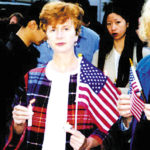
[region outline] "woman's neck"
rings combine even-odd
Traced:
[[[71,72],[75,70],[76,69],[77,69],[78,64],[78,60],[76,56],[74,54],[70,55],[63,54],[65,55],[59,54],[61,55],[55,55],[53,56],[53,60],[51,61],[51,65],[54,70],[58,72],[64,73],[67,72]]]
[[[123,37],[122,38],[118,40],[114,40],[114,47],[119,54],[121,54],[124,48],[125,44],[125,36]]]

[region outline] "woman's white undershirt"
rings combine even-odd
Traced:
[[[51,89],[49,98],[48,103],[47,109],[46,122],[44,139],[43,146],[42,150],[48,150],[52,149],[59,150],[65,150],[66,137],[66,133],[64,129],[64,127],[67,121],[67,113],[68,103],[69,87],[70,75],[73,74],[77,73],[77,68],[75,71],[66,73],[62,73],[54,71],[51,67],[50,62],[49,62],[46,68],[46,75],[48,79],[52,81]]]

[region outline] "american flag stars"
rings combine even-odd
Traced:
[[[90,85],[91,89],[96,93],[98,94],[102,87],[105,85],[107,77],[103,75],[103,73],[99,70],[95,70],[95,68],[87,63],[83,62],[86,60],[82,60],[81,64],[82,64],[81,72],[80,77],[81,75],[80,80],[83,83],[88,83],[86,84]]]

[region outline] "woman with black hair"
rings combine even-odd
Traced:
[[[104,9],[105,12],[102,25],[104,29],[104,34],[101,34],[100,44],[99,48],[99,52],[97,51],[94,56],[93,60],[93,64],[97,66],[98,64],[98,68],[104,71],[105,74],[108,75],[115,85],[121,89],[124,94],[128,91],[128,86],[129,76],[130,64],[129,59],[130,57],[133,61],[135,66],[143,56],[142,53],[142,49],[144,45],[144,43],[140,41],[136,33],[136,31],[134,27],[132,27],[131,21],[129,17],[129,13],[125,7],[121,6],[121,4],[119,3],[110,3],[106,5],[105,4]],[[94,61],[96,56],[98,60]]]
[[[121,91],[123,93],[127,93],[129,88],[128,81],[129,83],[129,78],[130,64],[129,59],[130,57],[133,61],[135,68],[137,63],[141,60],[144,55],[144,50],[143,48],[145,43],[141,41],[136,33],[136,29],[133,25],[134,23],[130,20],[131,14],[129,16],[129,11],[128,11],[126,6],[122,6],[119,2],[117,3],[109,3],[103,7],[105,12],[102,25],[104,29],[104,34],[101,34],[99,52],[97,51],[94,55],[93,60],[93,64],[95,65],[105,73],[113,82]],[[110,131],[108,135],[103,142],[103,150],[129,150],[130,144],[131,132],[131,128],[128,128],[130,127],[125,125],[132,121],[132,117],[131,117],[127,120],[124,118],[120,118],[113,126]],[[132,126],[132,123],[129,125]]]

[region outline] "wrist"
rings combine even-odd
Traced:
[[[125,127],[128,128],[129,128],[130,124],[132,120],[132,115],[131,117],[125,118],[123,118],[123,122]]]
[[[88,145],[87,138],[85,138],[84,142],[81,148],[79,149],[82,150],[88,150],[87,147]]]
[[[92,148],[96,147],[100,145],[98,141],[92,137],[88,137],[87,139],[86,137],[86,142],[85,142],[83,150],[90,150]]]
[[[19,123],[21,124],[14,123],[14,130],[16,133],[17,134],[22,134],[23,131],[26,125],[26,123]]]

